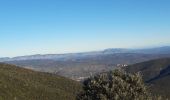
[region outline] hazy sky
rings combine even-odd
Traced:
[[[126,47],[130,48],[166,45],[170,45],[170,0],[0,0],[0,57],[9,56],[14,56],[36,54],[57,53],[78,52],[96,50],[100,50],[106,48],[119,48]]]

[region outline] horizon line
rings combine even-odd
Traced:
[[[86,53],[95,52],[99,52],[110,49],[151,49],[165,47],[170,47],[170,45],[163,45],[165,46],[162,45],[160,46],[152,46],[138,47],[133,47],[135,48],[129,47],[125,47],[127,48],[119,47],[121,48],[117,47],[113,47],[101,49],[96,50],[82,51],[75,51],[71,52],[59,53],[40,53],[36,54],[38,53],[32,54],[20,55],[16,56],[12,56],[0,57],[0,59],[7,58],[11,58],[9,59],[17,57],[33,56],[40,55],[40,56],[47,55],[62,55],[73,54]]]

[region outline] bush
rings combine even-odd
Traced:
[[[148,92],[146,86],[145,86],[141,76],[139,73],[135,74],[129,74],[124,72],[120,70],[115,70],[108,73],[103,73],[90,78],[84,81],[84,88],[83,86],[84,91],[79,94],[78,93],[77,100],[153,100],[151,99],[155,100]]]

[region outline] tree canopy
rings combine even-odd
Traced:
[[[130,74],[125,72],[121,70],[115,70],[108,73],[102,73],[88,79],[84,81],[84,88],[83,86],[84,91],[79,94],[78,93],[77,100],[153,100],[153,98],[147,90],[147,88],[144,83],[140,74],[138,73],[134,74]],[[162,98],[158,98],[156,99],[160,99]],[[156,100],[155,98],[154,100]]]

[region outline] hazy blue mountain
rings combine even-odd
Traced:
[[[110,49],[103,50],[105,51],[103,52],[109,54],[114,53],[135,53],[150,54],[170,54],[170,46],[164,46],[162,47],[149,48],[139,49],[123,49],[121,48],[115,49],[116,48]]]
[[[139,53],[150,54],[170,54],[170,46],[163,46],[165,47],[160,47],[147,49],[140,49],[132,51],[135,53]]]
[[[4,58],[0,58],[0,60],[1,62],[10,60],[10,58],[8,57],[2,57]]]
[[[29,60],[46,59],[51,59],[59,61],[74,60],[85,59],[89,57],[94,57],[102,55],[114,54],[119,53],[117,54],[124,53],[134,53],[138,54],[136,53],[145,54],[170,54],[170,46],[166,46],[164,47],[151,48],[145,49],[131,49],[115,48],[108,49],[101,51],[88,52],[80,53],[76,53],[60,54],[48,54],[42,55],[38,54],[36,55],[22,56],[10,58],[0,58],[0,60],[1,62],[6,61],[24,60]]]
[[[35,55],[21,56],[10,58],[5,57],[7,58],[0,58],[0,61],[8,61],[23,60],[29,60],[44,59],[51,59],[61,61],[73,59],[77,59],[86,57],[91,56],[99,55],[102,53],[98,52],[87,52],[83,53],[75,53],[61,54],[45,54],[43,55],[39,54]]]

